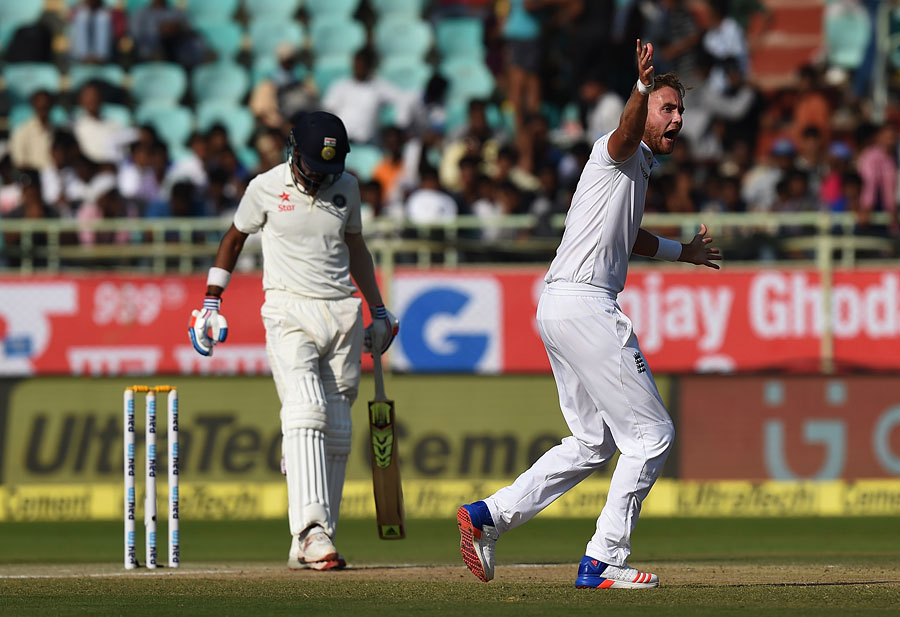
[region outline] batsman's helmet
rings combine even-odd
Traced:
[[[298,120],[289,137],[290,156],[302,160],[311,171],[326,174],[338,175],[344,171],[346,155],[350,150],[349,140],[343,122],[336,115],[322,111],[317,111],[304,114]]]

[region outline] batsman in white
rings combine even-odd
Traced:
[[[557,385],[561,410],[572,434],[547,452],[511,484],[483,500],[458,508],[462,558],[476,577],[486,582],[494,577],[494,545],[501,534],[529,520],[621,451],[605,504],[579,566],[575,585],[580,588],[657,587],[658,576],[632,568],[626,562],[642,503],[660,473],[674,438],[674,429],[640,349],[629,318],[620,309],[616,296],[624,288],[630,254],[703,265],[718,269],[719,250],[711,247],[705,224],[688,245],[656,236],[640,228],[650,173],[655,164],[654,154],[671,154],[682,125],[684,88],[674,74],[655,76],[652,64],[653,48],[638,41],[636,49],[639,78],[615,130],[597,140],[581,176],[566,219],[564,236],[545,278],[547,284],[538,304],[537,321]]]
[[[385,307],[377,284],[372,257],[362,236],[358,181],[342,171],[350,146],[345,128],[340,118],[324,111],[305,114],[290,133],[288,161],[252,179],[240,203],[231,226],[222,240],[209,275],[203,309],[192,313],[189,332],[194,348],[203,355],[212,355],[216,344],[226,341],[227,324],[220,312],[222,297],[247,236],[262,229],[264,303],[261,313],[266,332],[267,354],[281,403],[282,446],[288,494],[290,535],[289,568],[336,569],[345,565],[334,544],[351,437],[351,406],[358,393],[363,346],[387,349],[398,330],[398,321]],[[364,333],[360,298],[356,296],[351,276],[368,304],[373,320]]]

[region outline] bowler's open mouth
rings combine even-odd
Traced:
[[[666,131],[663,136],[666,141],[673,142],[677,138],[679,131],[678,129],[671,129],[673,130]]]

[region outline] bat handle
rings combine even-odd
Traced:
[[[383,370],[380,350],[373,348],[372,351],[375,386],[375,400],[382,401],[386,399],[384,384]]]

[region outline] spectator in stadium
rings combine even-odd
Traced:
[[[278,65],[271,76],[261,80],[254,88],[251,94],[248,106],[260,123],[269,128],[282,129],[289,125],[290,120],[299,114],[317,109],[319,105],[319,96],[311,83],[299,78],[296,70],[299,60],[299,52],[293,44],[285,42],[279,45],[276,50]]]
[[[867,222],[869,213],[881,211],[891,213],[892,219],[889,228],[892,235],[900,235],[900,223],[897,218],[898,209],[897,204],[898,171],[896,162],[897,134],[895,127],[887,122],[879,126],[862,128],[860,143],[864,144],[857,161],[857,171],[862,179],[862,188],[860,198],[860,218]]]
[[[378,181],[373,179],[360,184],[361,216],[364,225],[384,213],[383,204],[384,203],[383,192],[381,185]]]
[[[418,103],[417,95],[403,91],[375,75],[376,57],[372,49],[364,48],[354,55],[352,76],[340,79],[333,83],[325,94],[322,103],[324,108],[342,118],[345,123],[351,143],[373,143],[377,137],[379,122],[379,115],[383,106],[390,104],[394,109],[394,123],[401,127],[408,127],[415,116],[415,109]]]
[[[741,197],[747,204],[748,210],[755,211],[768,212],[774,209],[777,196],[777,184],[784,179],[789,171],[793,169],[793,161],[796,151],[792,142],[787,138],[781,138],[773,144],[769,156],[756,164],[747,172],[743,179],[741,191]]]
[[[489,167],[495,163],[502,136],[501,132],[493,130],[487,119],[487,101],[475,99],[469,102],[466,123],[455,137],[451,137],[444,145],[439,168],[441,184],[451,191],[458,191],[462,189],[460,174],[460,162],[463,157],[470,156],[478,157],[483,163]]]
[[[457,203],[458,213],[464,215],[472,213],[472,209],[475,202],[484,197],[484,192],[481,187],[480,179],[484,175],[482,171],[482,160],[477,155],[467,155],[462,158],[459,163],[459,177],[460,189],[452,194]]]
[[[624,108],[624,100],[615,92],[608,89],[606,80],[601,71],[594,71],[581,84],[579,88],[579,107],[581,124],[584,128],[583,133],[583,138],[592,143],[607,133],[615,129],[618,124],[618,120]]]
[[[101,116],[103,101],[102,89],[98,82],[89,82],[84,85],[79,93],[79,107],[76,111],[73,126],[73,131],[81,151],[88,159],[98,164],[116,164],[123,159],[126,146],[137,137],[137,131],[132,127],[125,127],[114,121]]]
[[[815,68],[811,66],[805,66],[799,70],[796,88],[796,99],[792,106],[792,114],[791,135],[797,144],[802,138],[803,132],[807,127],[814,126],[819,130],[824,143],[829,143],[831,139],[831,105],[818,83],[818,74]]]
[[[546,165],[558,166],[563,158],[564,154],[550,139],[550,129],[548,119],[543,114],[532,114],[526,119],[522,130],[517,137],[517,144],[520,155],[518,167],[532,175],[536,169]]]
[[[6,220],[17,220],[54,219],[59,217],[58,212],[43,202],[39,171],[32,169],[23,169],[18,174],[17,183],[21,188],[21,203],[15,208],[4,215]],[[14,248],[19,246],[21,239],[19,233],[6,233],[2,238],[8,248],[4,252],[13,255],[7,259],[7,267],[16,268],[22,264]],[[48,242],[47,234],[43,232],[31,233],[30,242],[32,247],[46,247]],[[38,256],[32,263],[32,267],[42,267],[46,265],[46,257]]]
[[[537,112],[541,102],[541,84],[539,78],[542,54],[541,45],[541,22],[538,13],[544,7],[557,3],[553,0],[510,0],[507,4],[508,9],[502,28],[507,53],[506,62],[506,79],[508,99],[513,106],[517,131],[521,128],[525,115]]]
[[[70,55],[74,61],[83,63],[98,64],[106,63],[111,61],[114,49],[114,32],[112,11],[104,4],[103,0],[84,0],[73,12],[72,21],[69,29]]]
[[[130,202],[140,211],[144,211],[148,203],[156,200],[157,187],[153,171],[150,165],[150,158],[151,146],[139,140],[131,144],[130,155],[119,165],[117,177],[118,183],[118,189],[123,198]]]
[[[643,38],[654,43],[658,50],[655,61],[658,73],[675,72],[687,85],[695,85],[697,78],[698,48],[703,32],[694,15],[684,0],[660,0],[647,7]]]
[[[544,166],[538,170],[539,186],[529,206],[529,213],[538,218],[531,235],[538,237],[556,237],[557,231],[553,225],[553,216],[567,212],[569,202],[565,201],[559,186],[559,178],[556,168],[549,166]]]
[[[533,192],[539,188],[540,183],[537,177],[520,166],[520,157],[517,148],[511,144],[504,144],[498,152],[496,163],[490,171],[493,178],[497,183],[511,182],[516,188],[525,193]]]
[[[16,208],[21,204],[22,196],[22,188],[18,181],[18,173],[13,165],[9,154],[0,154],[0,217],[4,216],[8,213]]]
[[[53,135],[51,150],[51,162],[40,170],[42,193],[43,200],[58,211],[65,219],[71,215],[71,205],[82,199],[85,185],[78,177],[75,171],[75,162],[82,156],[78,148],[77,140],[70,132],[63,130],[56,130]]]
[[[376,165],[372,173],[372,178],[378,182],[385,197],[389,201],[403,200],[403,193],[406,186],[403,181],[405,171],[404,148],[406,140],[405,131],[397,126],[390,126],[383,129],[381,135],[382,148],[384,155],[380,162]]]
[[[444,223],[453,221],[457,215],[457,205],[453,197],[441,187],[437,171],[432,168],[428,167],[420,172],[421,182],[419,188],[413,191],[408,198],[405,205],[406,217],[411,223],[416,224]]]
[[[169,195],[176,182],[187,181],[194,185],[200,192],[205,191],[208,181],[206,165],[209,154],[208,140],[206,135],[196,132],[189,137],[188,144],[189,151],[171,166],[166,173],[165,179],[163,183],[162,192],[164,196]]]
[[[802,172],[806,173],[810,191],[814,194],[819,195],[821,184],[828,171],[825,159],[826,155],[821,133],[817,127],[809,126],[803,131],[801,139],[798,145],[798,153],[794,163],[795,167]]]
[[[148,4],[136,10],[132,15],[129,23],[131,36],[135,44],[136,57],[141,61],[163,61],[174,62],[187,67],[193,66],[203,61],[206,55],[206,48],[201,38],[191,28],[187,17],[183,11],[168,5],[168,0],[151,0]]]
[[[841,141],[832,143],[829,147],[826,161],[827,171],[820,185],[819,192],[819,199],[830,211],[839,212],[848,210],[844,188],[844,182],[847,174],[850,169],[850,163],[854,154],[847,144]]]
[[[30,103],[34,112],[33,116],[12,131],[10,142],[10,155],[14,166],[19,169],[43,169],[51,164],[52,127],[50,123],[50,114],[53,104],[53,97],[47,90],[37,90],[30,98]]]
[[[735,62],[745,76],[749,71],[749,52],[744,32],[735,20],[729,16],[728,9],[729,0],[707,0],[706,4],[708,24],[702,39],[702,49],[714,59],[710,75],[714,91],[723,91],[727,86],[728,81],[724,66],[727,61]]]
[[[83,224],[78,234],[79,242],[85,246],[93,246],[99,244],[116,244],[123,245],[128,243],[130,239],[130,233],[124,230],[114,231],[96,231],[92,229],[90,223],[94,221],[112,219],[134,218],[139,214],[134,206],[129,206],[118,192],[116,175],[105,171],[92,178],[85,192],[85,198],[77,210],[76,219]]]

